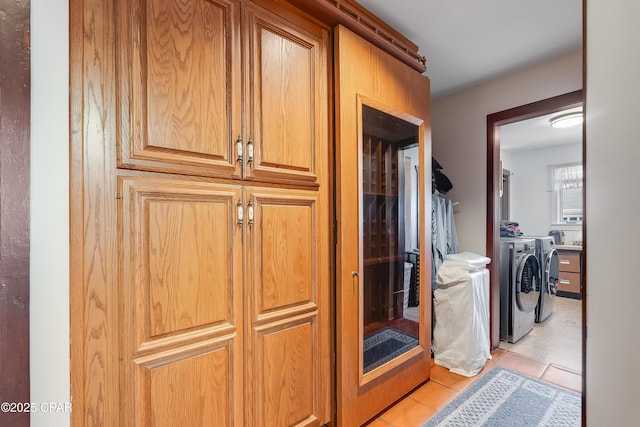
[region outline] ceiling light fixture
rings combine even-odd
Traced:
[[[552,127],[557,128],[564,128],[573,126],[583,123],[583,116],[582,112],[573,112],[559,115],[554,117],[550,119],[550,123]]]

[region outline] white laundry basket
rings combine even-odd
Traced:
[[[489,258],[468,252],[458,254],[448,255],[438,270],[436,281],[437,287],[434,291],[434,308],[435,316],[434,339],[434,363],[447,368],[452,372],[466,376],[474,376],[482,369],[486,361],[491,358],[490,350],[489,323],[489,271],[485,266],[490,262]]]

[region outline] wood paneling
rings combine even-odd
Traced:
[[[117,229],[115,157],[115,82],[113,74],[115,59],[113,55],[114,24],[112,18],[114,12],[113,3],[100,0],[78,0],[70,4],[70,38],[71,158],[70,197],[71,207],[70,242],[71,248],[70,309],[71,345],[71,395],[73,403],[72,426],[119,425],[118,353],[117,258]]]

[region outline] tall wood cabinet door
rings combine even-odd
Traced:
[[[246,418],[248,426],[319,426],[331,420],[330,339],[329,303],[328,216],[324,194],[311,191],[258,189],[254,188],[246,191],[246,251],[245,256],[247,292],[247,321],[250,331],[247,336],[246,377]]]
[[[412,69],[343,27],[335,30],[336,110],[336,136],[336,198],[338,231],[336,260],[337,421],[339,426],[360,426],[405,394],[429,378],[431,337],[430,247],[421,242],[430,242],[430,171],[429,80]],[[418,307],[410,307],[417,313],[409,317],[403,299],[394,297],[407,292],[407,263],[419,248],[419,277],[413,288],[419,289]],[[366,305],[376,300],[385,302],[376,306]],[[413,227],[405,218],[417,218]]]
[[[118,326],[120,371],[120,426],[243,426],[243,373],[242,228],[238,223],[237,207],[242,195],[240,187],[172,179],[121,177],[118,184],[120,195],[118,225],[119,258],[121,263],[119,283],[119,319]]]
[[[267,181],[292,181],[299,185],[317,186],[321,178],[323,159],[327,152],[326,143],[328,139],[328,80],[327,61],[329,38],[327,30],[299,16],[291,16],[288,21],[255,5],[243,8],[243,48],[246,85],[247,146],[246,153],[246,178]]]
[[[240,177],[240,164],[237,160],[237,140],[242,135],[240,70],[239,7],[237,0],[116,0],[116,46],[118,126],[118,167],[218,177]]]

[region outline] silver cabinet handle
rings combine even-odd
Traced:
[[[240,227],[244,226],[243,225],[244,214],[243,210],[242,201],[239,199],[237,203],[237,225]]]
[[[561,285],[562,284],[568,285],[571,284],[571,281],[567,280],[561,280],[559,281]]]
[[[236,141],[237,161],[238,162],[242,162],[243,158],[243,143],[242,139],[240,135],[239,134]]]
[[[248,165],[252,165],[253,162],[254,152],[253,142],[252,138],[250,138],[247,143],[247,163]]]
[[[250,228],[253,226],[254,219],[254,215],[253,202],[251,199],[248,204],[248,224]]]
[[[572,263],[568,260],[560,260],[559,263],[564,265],[568,265]]]

